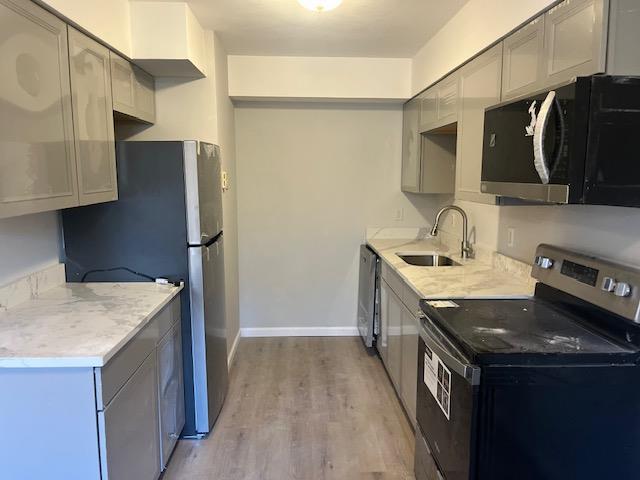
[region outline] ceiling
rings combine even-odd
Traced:
[[[306,10],[295,0],[186,0],[205,29],[217,31],[229,54],[244,55],[329,56],[396,57],[411,57],[469,0],[344,0],[341,6],[331,12],[317,13]]]

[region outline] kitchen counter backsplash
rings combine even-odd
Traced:
[[[6,310],[24,302],[35,298],[52,288],[56,287],[65,283],[65,264],[59,263],[46,268],[1,286],[0,287],[0,312]]]

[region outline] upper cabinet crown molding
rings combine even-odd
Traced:
[[[67,43],[67,25],[29,0],[0,0],[0,47],[3,53],[0,58],[0,127],[2,134],[0,141],[0,218],[71,207],[78,204],[76,164]]]
[[[130,7],[132,39],[132,58],[134,62],[155,77],[172,77],[201,78],[207,76],[206,65],[206,34],[186,2],[131,2]]]

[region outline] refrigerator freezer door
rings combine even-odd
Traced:
[[[224,289],[224,265],[223,240],[222,237],[208,247],[189,247],[191,294],[191,316],[196,428],[198,434],[203,435],[209,433],[222,407],[228,388],[228,378]]]
[[[222,231],[222,199],[220,154],[218,146],[202,142],[188,141],[184,143],[184,170],[188,233],[188,244],[193,245],[204,245]]]

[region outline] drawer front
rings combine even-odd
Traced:
[[[104,409],[115,395],[147,357],[151,354],[160,340],[180,317],[180,301],[178,295],[160,312],[132,339],[124,346],[120,352],[103,367],[96,370],[97,401],[99,410]]]
[[[403,279],[384,261],[382,261],[381,273],[382,277],[387,283],[392,290],[402,299],[403,295],[403,290],[405,287],[405,283]]]

